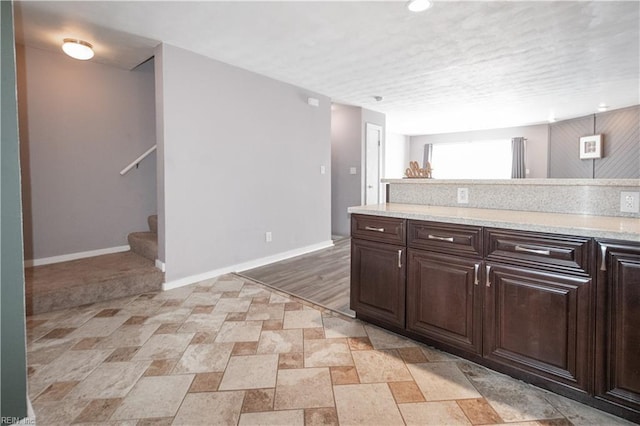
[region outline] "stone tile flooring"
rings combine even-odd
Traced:
[[[542,390],[365,323],[325,310],[235,275],[228,275],[170,291],[152,293],[27,317],[29,390],[39,424],[198,425],[326,425],[337,424],[394,425],[398,424],[463,425],[499,424],[538,425],[614,425],[631,423]]]

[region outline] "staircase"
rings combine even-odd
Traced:
[[[145,293],[161,291],[165,275],[154,266],[158,251],[157,236],[157,215],[148,217],[150,231],[130,233],[128,237],[130,251],[104,255],[47,265],[25,268],[26,305],[27,315],[31,315],[99,302]]]
[[[157,229],[157,215],[148,216],[148,223],[150,231],[144,232],[136,232],[128,234],[128,241],[131,251],[150,260],[154,261],[154,265],[158,254]]]

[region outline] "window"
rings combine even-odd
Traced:
[[[479,141],[452,143],[434,143],[432,147],[431,162],[434,178],[443,179],[509,179],[511,175],[512,157],[510,139],[502,140]]]

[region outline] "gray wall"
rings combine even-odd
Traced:
[[[342,236],[350,235],[350,217],[347,211],[348,207],[357,206],[363,204],[365,189],[365,177],[363,172],[365,161],[366,122],[382,126],[382,154],[384,157],[385,139],[385,114],[357,107],[334,103],[331,113],[331,126],[332,190],[331,196],[332,212],[332,234]],[[356,168],[355,176],[349,172],[352,167]],[[381,175],[384,173],[384,161]]]
[[[362,134],[361,123],[361,108],[338,104],[334,104],[331,114],[331,151],[332,173],[331,179],[332,234],[346,236],[350,234],[349,216],[347,212],[347,207],[361,205],[362,148],[361,141]],[[356,175],[350,174],[350,167],[356,167]]]
[[[15,71],[12,2],[0,1],[0,27],[1,101],[0,131],[1,141],[1,227],[1,278],[0,289],[1,295],[0,318],[1,330],[0,337],[1,359],[2,363],[0,371],[2,388],[0,406],[3,425],[9,423],[5,417],[23,418],[27,416],[27,383],[25,337],[25,315],[24,282],[22,248],[20,174],[18,132],[16,97],[16,75]]]
[[[593,115],[562,121],[550,125],[549,177],[554,178],[591,178],[593,175],[593,160],[581,160],[579,157],[579,138],[582,136],[592,135],[594,131],[594,124]]]
[[[161,238],[168,282],[324,242],[330,241],[330,100],[326,97],[280,82],[165,44],[156,58],[156,67],[160,68],[163,123],[159,161],[163,162],[164,174],[164,234]],[[307,99],[310,95],[320,100],[320,107],[308,106]],[[273,232],[273,242],[265,243],[265,231]],[[326,166],[326,174],[320,174],[321,165]]]
[[[126,245],[128,232],[147,230],[146,217],[156,211],[155,153],[123,177],[118,172],[155,143],[155,105],[153,61],[133,71],[126,71],[92,62],[77,61],[65,55],[18,45],[18,72],[24,207],[25,259],[37,259]]]
[[[600,113],[552,124],[550,128],[550,158],[549,177],[561,178],[640,178],[640,105],[627,108]],[[579,137],[602,133],[603,137],[603,159],[582,160],[579,157]]]
[[[155,126],[157,147],[156,154],[156,191],[158,223],[158,260],[164,262],[165,258],[165,198],[164,193],[165,189],[164,180],[164,167],[165,163],[164,146],[164,89],[163,56],[163,49],[162,45],[158,45],[154,52],[154,63],[158,64],[155,68],[155,96],[156,128]]]
[[[405,170],[409,166],[410,150],[410,140],[409,136],[393,133],[387,131],[385,137],[384,166],[384,178],[400,178],[404,177]]]
[[[510,139],[514,137],[523,137],[527,138],[527,145],[525,161],[526,167],[529,171],[528,178],[542,178],[547,177],[548,140],[548,124],[508,128],[431,135],[410,136],[410,142],[411,147],[410,154],[410,160],[422,163],[424,146],[427,143],[441,143],[480,140]]]

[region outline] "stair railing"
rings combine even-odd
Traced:
[[[128,172],[134,167],[137,167],[141,161],[157,149],[157,145],[155,145],[149,149],[137,158],[122,170],[120,171],[120,175],[124,175]]]

